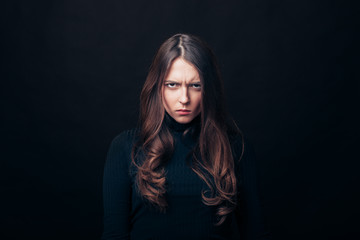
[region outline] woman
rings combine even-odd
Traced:
[[[241,239],[245,236],[249,239],[269,239],[264,229],[257,192],[253,154],[234,123],[225,112],[223,86],[213,52],[205,43],[195,36],[184,34],[176,34],[162,44],[153,61],[141,93],[140,102],[140,116],[139,127],[122,133],[114,139],[110,147],[104,171],[104,231],[101,239]]]

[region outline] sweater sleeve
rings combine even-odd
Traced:
[[[244,151],[243,156],[240,161],[237,168],[238,176],[240,176],[239,193],[239,202],[238,206],[236,210],[237,221],[239,225],[240,232],[245,236],[245,239],[254,240],[263,240],[272,239],[271,234],[266,231],[260,198],[259,195],[257,179],[257,172],[256,168],[255,155],[253,147],[245,137],[244,146]],[[236,148],[241,150],[243,146],[242,145],[242,139],[236,144]],[[236,154],[236,156],[240,156],[241,152],[240,154]]]
[[[129,140],[128,133],[124,132],[117,136],[112,142],[110,146],[104,168],[103,185],[104,222],[104,230],[102,236],[102,240],[130,239],[130,223],[129,219],[130,215],[131,199],[131,182],[129,174],[130,153],[129,150]]]

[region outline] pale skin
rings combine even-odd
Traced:
[[[180,57],[174,60],[165,79],[164,84],[162,88],[162,98],[164,107],[167,113],[176,121],[183,124],[191,122],[201,111],[201,83],[199,74],[195,67],[191,63]]]

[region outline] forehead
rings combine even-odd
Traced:
[[[176,58],[172,63],[170,67],[167,75],[165,79],[165,80],[184,81],[188,82],[191,81],[199,81],[200,79],[199,74],[196,68],[190,63],[184,59],[182,58]]]

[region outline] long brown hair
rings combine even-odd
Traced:
[[[174,147],[173,138],[167,126],[164,122],[165,112],[163,105],[161,92],[165,77],[173,61],[180,56],[192,64],[199,72],[202,88],[200,131],[197,144],[192,153],[192,169],[208,186],[211,192],[211,196],[205,196],[204,190],[202,193],[203,203],[209,206],[217,206],[218,226],[225,221],[227,215],[235,209],[237,202],[237,182],[234,169],[235,167],[228,132],[240,132],[225,110],[223,85],[218,66],[214,55],[210,48],[200,38],[186,34],[176,34],[165,41],[161,46],[156,54],[150,67],[149,72],[143,87],[140,98],[139,141],[134,145],[132,153],[132,163],[137,167],[136,180],[137,188],[142,196],[162,211],[166,211],[167,203],[165,197],[166,190],[165,186],[166,180],[164,165],[171,157]],[[135,160],[140,151],[145,155],[140,163]]]

